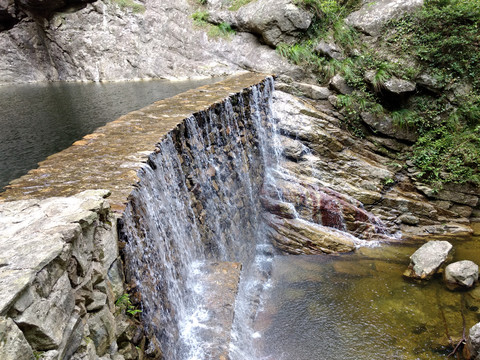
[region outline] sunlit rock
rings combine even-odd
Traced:
[[[463,260],[450,264],[445,268],[444,277],[445,282],[448,288],[452,290],[459,289],[465,289],[470,288],[478,281],[479,271],[478,265],[471,261],[467,260]]]
[[[295,254],[310,254],[333,253],[352,252],[355,248],[354,238],[346,233],[330,228],[298,219],[286,219],[271,215],[265,215],[266,223],[270,226],[269,235],[275,246],[279,249],[286,253]]]
[[[215,12],[209,15],[209,20],[215,23],[229,23],[236,29],[253,33],[259,35],[266,45],[276,46],[280,43],[294,43],[297,37],[301,35],[310,25],[312,20],[312,16],[310,12],[295,5],[295,2],[291,0],[258,0],[241,7],[238,11],[234,12],[231,11]]]
[[[427,280],[431,278],[447,260],[453,247],[448,241],[430,241],[422,246],[410,257],[410,263],[403,275],[406,278],[422,280]]]
[[[346,19],[346,23],[369,35],[375,36],[380,35],[382,26],[390,20],[401,16],[418,8],[423,5],[423,0],[380,0],[375,2],[365,1],[363,7],[359,10],[350,14]]]

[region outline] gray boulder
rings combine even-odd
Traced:
[[[445,282],[448,288],[452,290],[470,288],[478,281],[479,271],[478,265],[471,261],[467,260],[463,260],[448,265],[445,270],[444,277]]]
[[[345,79],[341,76],[337,74],[330,80],[329,85],[330,88],[339,93],[345,95],[352,94],[353,90],[347,83]]]
[[[396,95],[406,95],[411,93],[415,91],[416,87],[415,83],[405,80],[393,77],[383,83],[381,87],[381,91],[386,91],[391,94]],[[365,73],[364,78],[370,85],[373,85],[376,72],[374,70],[370,70]]]
[[[365,1],[363,7],[359,10],[350,14],[346,19],[346,23],[367,34],[367,35],[376,36],[380,35],[383,25],[392,19],[397,18],[405,14],[415,10],[423,5],[423,0],[380,0],[375,2]]]
[[[480,322],[470,328],[467,340],[466,349],[466,358],[476,360],[480,359]]]
[[[322,40],[316,45],[316,46],[314,50],[317,54],[333,59],[338,60],[340,61],[345,59],[343,55],[342,54],[341,50],[336,44],[332,42],[328,42],[328,43]]]
[[[35,358],[31,347],[26,340],[23,334],[14,322],[8,318],[0,318],[0,359],[5,360],[15,360],[19,359],[26,360],[34,360]]]
[[[57,282],[50,295],[47,299],[40,299],[27,308],[21,315],[15,318],[15,321],[23,332],[29,342],[35,349],[44,351],[47,350],[57,349],[61,343],[64,335],[64,331],[66,327],[75,305],[75,298],[66,272]]]
[[[415,142],[418,138],[417,132],[413,129],[408,128],[399,126],[394,123],[393,119],[387,116],[379,116],[366,112],[362,112],[360,115],[361,119],[375,131],[393,138],[401,140],[406,140],[411,142]]]
[[[304,95],[309,98],[315,100],[326,100],[331,94],[330,90],[328,88],[310,84],[297,82],[293,82],[293,86],[297,89]]]
[[[239,31],[246,31],[260,36],[265,44],[272,46],[276,46],[280,43],[291,43],[295,42],[296,38],[310,26],[312,19],[312,15],[308,11],[296,6],[292,0],[259,0],[250,3],[242,7],[236,12],[226,11],[222,11],[211,13],[209,17],[209,21],[218,24],[226,22]]]
[[[427,280],[431,278],[449,258],[453,246],[447,241],[430,241],[422,246],[410,257],[410,263],[403,275],[406,278],[418,280]]]
[[[418,86],[422,87],[437,94],[441,92],[443,88],[443,86],[435,77],[425,73],[422,74],[421,74],[416,78],[416,82]]]

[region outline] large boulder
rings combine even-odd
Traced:
[[[405,278],[417,280],[428,280],[437,272],[450,256],[453,247],[448,241],[431,241],[421,246],[410,258],[410,263],[407,269],[403,274]]]
[[[360,115],[361,119],[374,131],[379,133],[396,139],[409,141],[410,142],[414,142],[418,139],[418,135],[414,128],[403,127],[396,124],[392,118],[388,116],[382,116],[366,112],[362,112]]]
[[[361,9],[350,14],[346,19],[347,24],[369,35],[374,36],[380,35],[383,25],[392,19],[397,18],[407,13],[414,11],[423,5],[423,0],[380,0],[375,2],[365,1]]]
[[[478,265],[471,261],[467,260],[463,260],[448,265],[445,269],[444,277],[447,287],[452,290],[459,289],[465,289],[470,288],[478,281],[479,271]]]
[[[310,27],[312,19],[310,12],[295,5],[294,1],[290,0],[259,0],[250,3],[242,7],[237,12],[226,11],[212,12],[209,17],[209,21],[217,24],[224,23],[228,23],[237,30],[249,32],[260,36],[265,44],[272,46],[276,46],[281,43],[294,43],[299,35]]]
[[[386,92],[391,95],[404,96],[413,93],[416,89],[416,84],[413,82],[395,77],[391,77],[391,78],[381,84],[380,90],[383,92]],[[365,81],[371,85],[373,85],[375,81],[376,71],[374,70],[370,70],[365,73],[364,77]]]

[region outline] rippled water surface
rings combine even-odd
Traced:
[[[221,80],[217,79],[171,82],[162,80],[138,82],[108,83],[64,83],[0,86],[0,189],[10,181],[24,174],[50,155],[66,148],[85,135],[126,113],[143,107],[155,101],[176,95],[189,89]]]
[[[480,289],[461,293],[448,291],[438,277],[423,285],[406,282],[402,278],[402,274],[409,262],[408,258],[418,246],[413,247],[407,246],[388,246],[360,249],[357,254],[334,257],[328,256],[283,256],[275,258],[270,290],[264,296],[264,307],[257,319],[259,358],[282,360],[398,359],[446,359],[452,348],[462,337],[464,325],[467,330],[480,320]],[[480,247],[478,239],[452,242],[456,250],[454,261],[468,259],[480,264]]]

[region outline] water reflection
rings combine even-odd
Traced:
[[[449,292],[438,277],[423,285],[406,282],[401,276],[409,262],[408,258],[417,248],[402,246],[385,246],[372,249],[361,249],[358,254],[335,257],[327,256],[284,256],[275,258],[271,291],[265,295],[264,308],[257,318],[257,330],[262,335],[258,342],[259,359],[294,360],[320,359],[324,360],[359,359],[400,359],[404,360],[423,359],[427,360],[445,359],[462,337],[465,322],[466,331],[480,319],[480,288],[466,292]],[[480,247],[477,240],[453,242],[456,249],[455,261],[468,259],[480,263]]]
[[[0,189],[10,181],[24,174],[48,156],[64,149],[85,135],[126,113],[143,107],[155,101],[176,95],[189,89],[221,80],[217,78],[208,80],[172,82],[162,80],[141,82],[107,83],[72,83],[28,84],[0,87]]]

